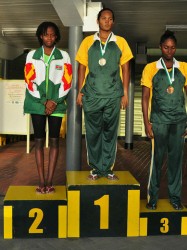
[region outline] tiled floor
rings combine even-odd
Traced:
[[[26,141],[17,141],[19,142],[8,143],[6,146],[0,147],[0,195],[5,195],[9,185],[37,185],[38,181],[37,169],[35,165],[34,150],[34,143],[35,142],[31,141],[31,152],[28,154],[26,154]],[[146,198],[147,183],[149,170],[150,159],[151,155],[150,141],[143,140],[139,137],[134,139],[133,146],[133,150],[124,149],[124,140],[118,140],[118,149],[116,158],[116,162],[114,170],[125,170],[130,171],[140,184],[141,190],[141,200]],[[60,150],[58,162],[54,178],[54,185],[64,185],[66,181],[65,174],[65,169],[66,143],[65,139],[60,139]],[[187,143],[185,143],[183,167],[183,185],[182,200],[185,205],[187,205]],[[167,174],[166,161],[163,166],[162,173],[162,178],[160,192],[160,198],[167,198]],[[85,142],[83,137],[82,144],[82,170],[88,170],[87,165]],[[48,157],[48,149],[45,149],[45,167],[47,167]]]
[[[32,149],[30,154],[26,154],[26,141],[17,141],[19,142],[10,143],[3,147],[0,147],[0,249],[17,250],[41,250],[45,249],[56,250],[62,249],[71,250],[114,250],[133,250],[137,249],[144,250],[165,250],[163,249],[173,250],[177,249],[182,250],[186,250],[187,242],[187,236],[182,236],[178,235],[168,236],[129,237],[131,238],[121,237],[105,237],[70,239],[72,238],[62,239],[23,239],[3,240],[3,199],[9,186],[12,185],[37,185],[38,177],[34,157],[34,143],[32,140],[31,145]],[[129,170],[139,182],[141,187],[141,199],[146,199],[146,190],[148,175],[150,160],[150,142],[139,138],[140,139],[134,140],[134,146],[133,150],[128,150],[124,149],[124,140],[118,140],[118,150],[116,160],[115,170]],[[64,185],[66,181],[65,176],[65,139],[62,139],[60,143],[60,153],[54,179],[54,185]],[[183,192],[182,197],[184,205],[187,205],[187,144],[186,142],[183,169]],[[160,191],[160,198],[167,198],[167,175],[166,164],[164,164],[162,174],[162,179]],[[86,155],[85,142],[83,138],[82,145],[82,170],[87,170]],[[47,161],[48,149],[45,149],[45,165],[47,165]]]

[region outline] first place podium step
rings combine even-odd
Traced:
[[[67,234],[67,207],[66,186],[56,186],[56,192],[53,194],[36,194],[35,189],[37,188],[34,186],[10,186],[6,194],[4,201],[4,239],[21,238],[66,238]]]
[[[121,236],[125,237],[134,236],[139,236],[139,224],[140,190],[140,185],[132,175],[127,171],[115,171],[115,173],[119,178],[119,180],[108,180],[107,178],[103,177],[96,180],[88,180],[89,171],[67,171],[67,182],[68,204],[68,237],[117,237]]]

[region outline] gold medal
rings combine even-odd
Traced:
[[[171,86],[170,85],[167,89],[167,93],[170,94],[172,94],[174,92],[174,88]]]
[[[99,58],[99,64],[100,66],[104,66],[106,63],[106,59],[105,58],[101,58],[100,60]]]

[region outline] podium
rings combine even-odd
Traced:
[[[36,187],[32,186],[10,186],[6,194],[4,201],[4,239],[21,238],[66,238],[67,232],[67,203],[66,190],[65,186],[57,186],[55,194],[48,194],[42,195],[35,192]]]
[[[112,237],[117,236],[139,236],[139,220],[140,186],[134,177],[127,171],[116,171],[115,173],[119,178],[119,180],[108,180],[107,178],[103,177],[96,180],[88,180],[89,171],[68,171],[67,176],[68,209],[68,237],[103,237],[108,236]]]
[[[175,210],[167,199],[159,199],[157,205],[157,209],[155,210],[148,210],[146,207],[147,200],[141,200],[140,205],[140,236],[162,235],[187,235],[187,207],[182,210]]]
[[[4,199],[4,239],[21,238],[58,238],[99,237],[131,237],[161,235],[187,235],[187,207],[179,211],[174,210],[167,199],[159,200],[158,201],[156,210],[150,210],[146,208],[147,200],[140,200],[140,185],[130,172],[126,171],[114,171],[120,180],[109,180],[104,177],[94,180],[88,180],[89,171],[66,171],[67,178],[66,186],[56,186],[56,192],[51,194],[36,194],[34,186],[10,186]]]

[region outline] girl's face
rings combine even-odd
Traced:
[[[54,47],[54,44],[55,46],[57,35],[56,37],[55,30],[54,31],[53,27],[48,27],[46,33],[41,35],[42,36],[40,36],[43,42],[43,46],[46,47],[50,48],[53,47]]]
[[[176,51],[176,44],[174,40],[169,38],[163,42],[160,46],[161,51],[162,53],[162,57],[167,60],[169,60],[173,59],[174,55]]]
[[[102,12],[100,17],[98,21],[97,19],[97,22],[99,26],[100,30],[105,31],[111,31],[112,28],[114,23],[113,18],[113,16],[111,12],[107,10]]]

